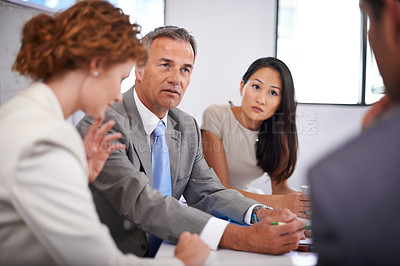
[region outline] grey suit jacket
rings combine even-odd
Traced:
[[[176,108],[169,110],[166,137],[170,155],[172,196],[165,196],[153,187],[152,182],[151,151],[135,102],[132,88],[123,95],[123,102],[114,104],[106,113],[106,120],[113,119],[116,123],[112,130],[122,133],[121,143],[126,144],[126,149],[112,153],[98,178],[91,186],[98,213],[102,222],[108,225],[114,239],[121,250],[143,256],[149,247],[145,232],[173,242],[177,241],[180,234],[184,231],[200,234],[211,215],[222,218],[229,218],[238,223],[243,223],[244,215],[248,208],[258,202],[244,197],[238,191],[224,188],[215,173],[207,164],[202,153],[200,132],[194,118]],[[90,117],[85,116],[77,127],[82,136],[86,134],[88,127],[92,121]],[[182,205],[178,200],[183,195],[190,207]]]
[[[399,265],[399,249],[400,229],[399,225],[400,211],[400,108],[393,115],[344,145],[312,167],[309,174],[311,187],[313,236],[316,249],[319,254],[319,260],[318,265]]]

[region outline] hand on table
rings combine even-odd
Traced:
[[[188,232],[181,233],[178,243],[175,250],[175,257],[183,261],[186,266],[198,266],[203,265],[207,258],[209,254],[209,248],[207,244],[201,240],[197,234],[192,234]]]
[[[279,220],[276,220],[276,222],[285,222],[284,220],[290,221],[295,219],[298,217],[288,209],[286,209],[288,208],[271,210],[263,208],[259,208],[257,212],[257,217],[261,220],[263,220],[270,217],[271,218],[278,217],[276,218],[281,220],[277,221]]]
[[[293,215],[293,214],[290,210],[286,209],[273,210],[269,210],[261,208],[261,209],[258,210],[257,215],[261,220],[263,219],[277,217],[277,219],[292,219]],[[303,240],[306,238],[312,238],[312,231],[310,230],[304,230],[304,233],[302,237],[300,238]],[[307,225],[307,221],[301,218],[297,220],[300,220],[306,224],[304,225]]]
[[[114,151],[120,149],[124,149],[125,145],[117,143],[109,143],[122,137],[120,133],[112,134],[107,134],[108,131],[114,126],[115,122],[111,120],[104,124],[100,128],[103,119],[97,119],[88,129],[87,133],[83,140],[85,148],[88,165],[89,173],[89,183],[93,182],[97,177],[101,171],[109,155]]]
[[[251,251],[260,253],[277,254],[282,254],[290,252],[297,249],[300,240],[304,235],[304,231],[303,229],[306,224],[304,221],[297,219],[296,215],[286,209],[283,210],[271,211],[269,215],[260,214],[261,221],[249,227],[251,231],[248,236]],[[273,225],[272,222],[283,222],[286,224],[278,225]]]
[[[309,195],[303,194],[300,192],[295,192],[297,193],[293,193],[282,195],[274,195],[276,198],[274,206],[275,209],[281,209],[286,208],[288,209],[299,217],[302,218],[307,219],[311,219],[310,215],[306,214],[311,212],[311,203]]]

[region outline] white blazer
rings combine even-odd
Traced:
[[[181,261],[175,258],[156,260],[141,259],[131,255],[124,255],[118,250],[107,229],[99,220],[88,185],[88,172],[84,148],[81,138],[72,124],[65,121],[61,107],[55,95],[49,87],[42,83],[34,83],[0,108],[0,265],[177,265],[182,265]]]

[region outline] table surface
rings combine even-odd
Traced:
[[[300,252],[294,251],[284,255],[273,255],[259,254],[247,252],[237,251],[226,249],[219,249],[216,251],[210,251],[210,254],[204,265],[207,266],[222,265],[230,266],[235,265],[239,266],[264,265],[285,266],[316,265],[317,263],[317,254],[310,252]],[[176,246],[168,242],[164,241],[159,250],[155,258],[169,257],[173,256],[175,247]]]

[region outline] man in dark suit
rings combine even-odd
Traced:
[[[199,128],[194,118],[175,107],[179,104],[189,84],[196,53],[196,41],[185,29],[171,26],[166,26],[157,29],[146,35],[143,41],[149,52],[149,59],[145,66],[138,66],[135,71],[136,77],[134,88],[124,94],[123,102],[115,104],[107,111],[106,118],[115,120],[114,130],[122,133],[121,142],[126,145],[126,150],[112,153],[98,178],[91,186],[96,206],[102,221],[109,226],[111,233],[119,248],[124,252],[130,252],[142,256],[147,254],[148,246],[147,233],[160,238],[175,242],[183,231],[189,231],[197,234],[214,249],[220,247],[264,253],[281,254],[296,249],[303,232],[304,222],[297,219],[295,215],[287,210],[272,210],[253,200],[243,197],[239,192],[223,187],[213,170],[209,168],[203,157]],[[169,184],[172,195],[165,195],[153,187],[153,176],[156,165],[152,165],[152,147],[156,142],[152,132],[160,122],[166,126],[165,140],[168,145],[170,168]],[[83,136],[92,121],[86,116],[77,127]],[[229,219],[237,223],[251,225],[258,220],[262,220],[252,226],[244,227],[214,217]],[[280,226],[270,225],[272,221],[282,221],[288,223]],[[189,206],[182,205],[178,200],[183,195]]]
[[[399,105],[400,99],[400,0],[363,0],[360,5],[370,19],[369,40],[375,55],[378,66],[386,87],[386,96],[369,110],[363,124],[366,128],[363,133],[323,159],[312,168],[309,173],[311,189],[313,223],[313,235],[316,249],[319,254],[319,265],[399,265],[399,249],[400,231],[399,227],[400,213],[400,113]]]

